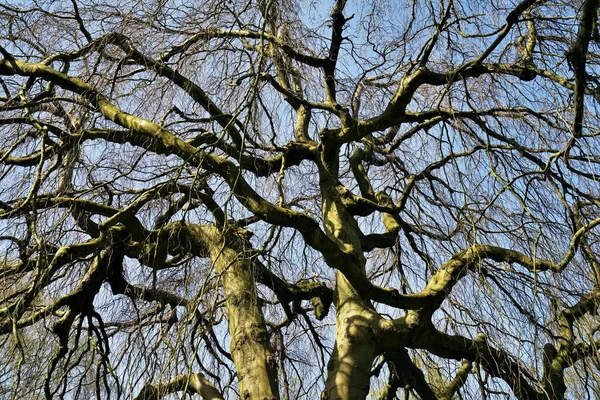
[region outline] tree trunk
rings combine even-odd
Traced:
[[[230,351],[237,371],[241,399],[262,400],[278,399],[277,366],[266,328],[263,313],[259,304],[255,279],[247,249],[244,245],[245,240],[239,237],[237,232],[231,232],[226,240],[216,227],[203,227],[195,226],[196,233],[198,238],[207,245],[210,257],[217,272],[222,278],[227,310],[229,330],[231,337]]]
[[[336,272],[337,281],[336,294],[337,317],[336,324],[336,339],[332,356],[328,364],[328,374],[325,389],[322,395],[322,400],[362,400],[367,397],[370,385],[370,371],[374,360],[377,355],[372,326],[374,316],[374,312],[368,303],[358,297],[342,273]]]

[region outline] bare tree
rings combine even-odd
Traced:
[[[235,0],[206,2],[105,0],[11,0],[0,3],[0,352],[0,397],[8,399],[170,398],[313,399],[452,399],[456,398],[585,399],[600,398],[600,258],[600,217],[600,38],[597,25],[598,1],[348,1]]]

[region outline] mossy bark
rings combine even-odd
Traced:
[[[369,392],[371,367],[377,354],[372,325],[375,319],[375,313],[368,303],[358,297],[342,273],[337,272],[336,305],[337,309],[336,330],[336,339],[332,356],[328,364],[328,374],[325,389],[322,395],[322,400],[352,400],[365,399]]]
[[[279,398],[277,379],[277,366],[266,328],[264,318],[257,294],[257,289],[248,249],[245,246],[245,240],[236,232],[228,233],[226,239],[216,227],[197,227],[195,232],[198,239],[205,244],[217,273],[221,276],[226,302],[229,330],[231,337],[230,351],[237,371],[241,399],[248,400],[270,400]]]

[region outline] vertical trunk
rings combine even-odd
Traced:
[[[231,354],[237,370],[241,399],[255,400],[269,400],[278,398],[277,370],[276,361],[269,340],[261,307],[258,303],[257,290],[250,261],[247,255],[248,248],[244,246],[245,240],[240,238],[233,231],[226,241],[216,227],[197,227],[197,236],[207,247],[216,271],[222,278],[226,301],[229,330],[231,337]]]
[[[373,325],[379,318],[368,300],[363,300],[343,274],[336,269],[336,288],[335,295],[336,317],[336,337],[333,354],[328,364],[328,374],[322,396],[322,400],[363,400],[368,396],[370,385],[370,374],[372,365],[377,353],[374,337]],[[362,235],[355,217],[350,213],[342,200],[344,189],[338,182],[339,147],[326,148],[321,152],[320,179],[319,183],[323,201],[322,208],[323,221],[326,234],[335,241],[342,251],[351,256],[346,260],[352,265],[345,265],[344,269],[360,279],[367,280],[365,268],[366,259],[363,253],[361,241]],[[335,264],[330,266],[337,269]]]
[[[322,395],[322,400],[352,400],[365,399],[369,393],[371,367],[377,354],[372,325],[374,321],[374,312],[368,303],[362,300],[356,295],[348,282],[340,272],[336,272],[337,279],[336,298],[337,315],[336,324],[336,339],[333,353],[328,365],[328,374],[325,389]]]
[[[342,273],[336,270],[336,290],[335,295],[336,317],[336,337],[333,354],[328,364],[328,375],[322,396],[322,400],[364,400],[369,393],[371,366],[377,354],[373,334],[372,324],[374,320],[374,311],[369,302],[362,299]],[[362,252],[359,227],[355,219],[346,209],[342,202],[337,182],[333,177],[337,175],[337,165],[331,161],[327,168],[323,167],[320,174],[320,185],[323,198],[322,212],[326,234],[335,241],[344,252],[351,255],[352,265],[344,266],[356,275],[366,278],[365,268],[366,260]]]

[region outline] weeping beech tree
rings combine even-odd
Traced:
[[[600,172],[600,37],[597,24],[598,0],[415,1],[411,2],[251,0],[206,1],[10,0],[0,5],[0,396],[7,399],[153,399],[172,398],[231,399],[453,399],[458,398],[585,399],[600,398],[600,263],[599,252]]]

